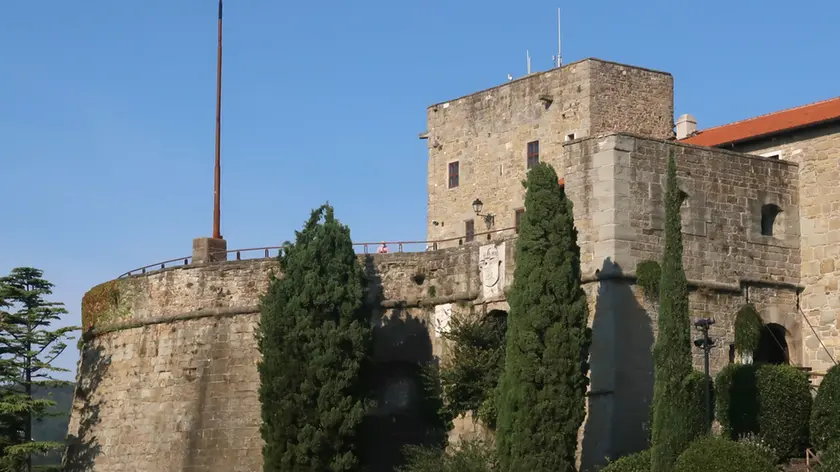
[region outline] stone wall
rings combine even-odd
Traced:
[[[685,269],[693,290],[690,300],[693,318],[712,317],[718,320],[711,334],[719,341],[711,355],[713,372],[729,362],[729,346],[733,341],[732,316],[747,301],[755,302],[765,318],[771,317],[798,331],[791,334],[791,360],[802,358],[796,310],[800,260],[798,245],[798,166],[794,163],[628,135],[612,134],[575,141],[566,145],[566,187],[575,204],[575,219],[578,226],[584,273],[619,280],[634,275],[636,264],[647,259],[660,261],[664,242],[664,193],[669,152],[673,150],[677,161],[679,186],[686,196],[682,211]],[[776,230],[773,236],[761,236],[761,207],[768,202],[778,204],[790,217],[776,220]],[[656,307],[642,298],[625,295],[612,316],[620,316],[621,310],[643,310],[652,321],[651,329],[655,338]],[[695,366],[702,366],[701,352],[696,352]],[[617,286],[608,293],[621,291]]]
[[[429,150],[427,236],[428,240],[455,239],[442,244],[454,246],[465,233],[465,221],[473,220],[477,234],[488,230],[483,219],[475,215],[471,203],[478,197],[484,204],[484,211],[495,215],[493,229],[514,227],[515,211],[523,206],[524,192],[521,183],[527,172],[527,147],[529,142],[539,141],[539,161],[552,163],[558,170],[564,167],[562,146],[569,140],[607,131],[623,131],[649,134],[656,137],[669,137],[673,127],[673,78],[668,74],[592,59],[588,59],[544,72],[530,75],[491,89],[430,107],[427,112],[427,129]],[[459,182],[456,188],[448,188],[448,165],[457,161],[459,166]]]
[[[259,317],[258,302],[268,285],[269,274],[279,269],[275,260],[267,259],[184,266],[108,282],[88,291],[83,302],[83,316],[87,339],[79,366],[78,383],[69,429],[72,445],[68,450],[69,471],[150,472],[183,471],[261,471],[260,407],[257,395],[259,381],[256,366],[259,357],[254,336]],[[375,331],[375,356],[384,374],[377,385],[379,403],[373,415],[399,421],[401,440],[411,440],[412,420],[416,418],[416,379],[411,378],[413,364],[432,361],[445,353],[441,335],[452,312],[473,310],[475,305],[504,303],[504,291],[512,279],[512,243],[505,241],[482,245],[474,244],[440,251],[359,256],[370,283],[370,293],[378,307],[371,316]],[[397,450],[372,443],[382,471]]]
[[[776,155],[783,161],[796,162],[799,166],[799,213],[801,233],[801,282],[805,287],[801,297],[801,315],[805,315],[817,334],[801,320],[805,327],[801,335],[804,346],[803,364],[818,372],[825,372],[840,356],[840,243],[840,132],[840,124],[834,123],[796,131],[733,146],[737,151],[766,155]]]

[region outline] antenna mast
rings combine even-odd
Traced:
[[[561,35],[560,28],[561,30],[560,15],[560,8],[558,8],[558,50],[556,58],[557,67],[561,67],[562,63],[562,50]]]
[[[221,172],[220,157],[221,106],[221,83],[222,61],[222,13],[223,11],[222,0],[219,0],[218,7],[218,36],[217,59],[217,82],[216,105],[215,155],[214,188],[214,204],[213,239],[221,239],[220,226],[220,176]]]

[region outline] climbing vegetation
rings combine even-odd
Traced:
[[[659,293],[659,285],[661,277],[661,267],[658,262],[651,260],[645,260],[638,263],[636,269],[636,282],[642,289],[644,294],[648,299],[653,300],[658,299]]]

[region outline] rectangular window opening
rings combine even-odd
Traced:
[[[524,208],[520,208],[515,210],[515,224],[514,226],[515,232],[517,235],[520,231],[522,214],[523,215],[524,213]]]
[[[466,242],[473,242],[475,235],[474,224],[474,220],[470,219],[465,221],[465,238]]]
[[[535,166],[539,164],[539,141],[532,141],[527,144],[527,169],[530,169]]]
[[[448,164],[448,188],[455,188],[459,186],[459,162],[455,161]]]
[[[571,133],[567,135],[566,136],[565,141],[571,141],[576,139],[576,137],[575,133]]]

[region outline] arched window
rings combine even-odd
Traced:
[[[778,215],[782,211],[781,208],[774,204],[764,204],[761,209],[761,234],[764,236],[773,236],[775,222]]]

